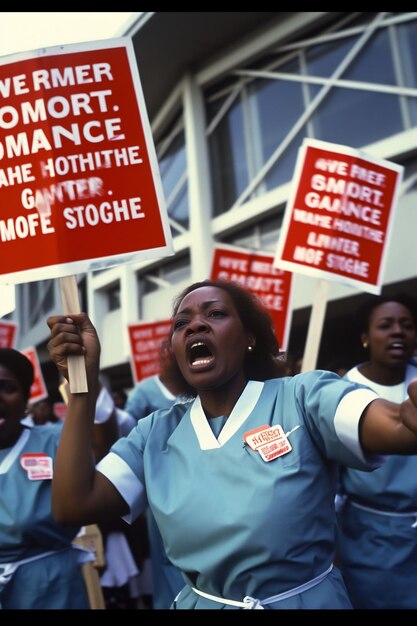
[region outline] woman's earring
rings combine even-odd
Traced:
[[[253,346],[249,345],[247,349],[249,351],[247,352],[252,352],[253,350]]]
[[[369,342],[365,341],[363,343],[363,348],[366,349],[368,348],[368,343]]]

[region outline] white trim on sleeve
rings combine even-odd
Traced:
[[[122,518],[130,525],[146,507],[146,496],[144,486],[138,479],[127,463],[119,456],[113,452],[109,452],[96,466],[96,470],[101,472],[112,483],[122,496],[127,503],[131,512]]]
[[[335,431],[340,441],[358,458],[364,463],[368,465],[374,466],[376,461],[378,466],[383,458],[376,455],[364,455],[359,440],[359,422],[364,410],[374,400],[380,398],[377,394],[371,390],[363,389],[357,389],[344,396],[337,408],[334,421]]]

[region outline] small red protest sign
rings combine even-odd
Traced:
[[[68,407],[66,403],[64,402],[54,402],[53,405],[53,410],[54,414],[58,417],[59,420],[63,420],[66,418]]]
[[[260,299],[272,317],[278,342],[281,350],[286,350],[291,316],[290,306],[292,283],[292,273],[277,268],[273,266],[274,255],[272,253],[256,252],[237,247],[217,244],[214,251],[210,279],[221,279],[234,281],[253,293]]]
[[[44,379],[38,355],[36,348],[32,347],[29,347],[21,351],[31,362],[33,366],[34,370],[34,381],[31,387],[29,401],[30,403],[34,403],[48,397],[48,393]]]
[[[0,58],[0,277],[3,283],[18,283],[66,276],[147,258],[158,258],[172,253],[171,237],[155,151],[141,87],[132,40],[123,37],[101,41],[52,47]]]
[[[384,265],[391,232],[392,219],[404,167],[394,163],[367,155],[350,147],[309,139],[305,139],[298,156],[292,192],[287,204],[274,262],[276,267],[353,285],[362,290],[377,294],[381,291]]]
[[[2,320],[0,323],[0,348],[14,348],[16,341],[18,329],[18,324],[14,322],[6,320]]]
[[[160,372],[160,352],[161,342],[168,336],[172,323],[170,319],[154,322],[140,322],[128,325],[128,329],[131,352],[131,360],[132,376],[136,384],[144,379]]]

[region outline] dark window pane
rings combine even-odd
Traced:
[[[120,296],[120,287],[121,286],[117,285],[107,291],[108,309],[109,312],[112,311],[119,309],[121,307]]]
[[[169,209],[169,216],[181,224],[185,227],[188,226],[188,184],[189,183],[185,182],[178,191],[174,198],[173,197]]]
[[[313,115],[315,138],[356,147],[360,147],[397,133],[403,130],[399,99],[397,96],[361,90],[342,88],[332,88]],[[342,79],[387,84],[396,84],[388,35],[387,31],[381,31],[373,36],[341,77]],[[340,50],[335,49],[335,43],[330,46],[320,46],[321,50],[315,50],[308,54],[309,73],[325,75],[324,70],[334,66],[334,58],[339,57]],[[352,38],[340,45],[345,55],[356,40]],[[321,88],[317,86],[312,86],[310,92],[313,98]],[[326,58],[329,53],[330,59]]]
[[[397,39],[400,50],[403,74],[406,87],[417,88],[417,21],[398,26],[397,29],[398,34]],[[412,126],[417,125],[417,99],[415,98],[407,98],[411,118]]]
[[[183,177],[187,167],[184,138],[184,133],[179,133],[172,142],[168,150],[158,160],[164,194],[166,200],[171,199],[167,207],[168,215],[170,215],[177,221],[181,223],[184,227],[188,227],[188,197],[185,189],[186,181],[182,187],[176,191],[174,198],[170,198],[179,182]]]
[[[253,139],[261,143],[263,165],[270,158],[304,112],[304,106],[301,83],[270,79],[272,80],[259,80],[252,84],[250,90],[252,106],[256,111],[257,117],[257,125],[261,136]],[[302,131],[298,135],[279,157],[267,174],[265,178],[267,190],[290,181],[293,173],[298,147],[306,132]],[[278,68],[278,72],[287,72],[293,74],[299,74],[299,68],[298,61],[293,61]]]
[[[240,99],[230,109],[211,135],[209,141],[210,155],[214,189],[214,217],[228,210],[240,194],[246,187],[248,183],[248,174],[245,147],[242,108]],[[214,115],[209,106],[208,118],[212,119]],[[216,103],[216,111],[220,104]]]
[[[298,155],[298,151],[304,139],[307,136],[305,126],[295,137],[275,164],[269,171],[266,177],[267,189],[269,190],[286,183],[290,181],[294,175],[295,163]]]

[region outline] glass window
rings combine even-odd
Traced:
[[[188,227],[188,206],[187,183],[187,170],[185,146],[184,132],[180,131],[170,142],[169,148],[164,151],[158,159],[163,189],[167,205],[167,211],[169,216],[186,228]]]
[[[264,69],[300,77],[300,81],[259,77],[238,78],[242,81],[239,94],[225,112],[222,108],[234,89],[239,89],[239,83],[232,73],[216,86],[217,92],[211,86],[207,109],[207,117],[209,121],[217,120],[209,138],[215,204],[214,215],[218,215],[228,210],[275,153],[320,91],[326,88],[326,82],[319,84],[302,80],[303,76],[330,79],[363,35],[367,26],[378,14],[372,11],[350,17],[346,15],[337,18],[327,31],[315,32],[313,23],[309,43],[293,44],[292,49],[274,53],[271,49],[263,58],[254,60],[253,69]],[[386,21],[370,37],[349,64],[339,79],[359,83],[358,87],[332,86],[296,136],[281,153],[252,194],[258,195],[288,182],[292,176],[299,147],[306,136],[360,148],[405,131],[410,122],[417,125],[417,98],[408,97],[371,90],[372,84],[417,87],[417,20],[395,24],[398,13],[387,13]],[[220,110],[224,116],[219,122],[216,117]]]
[[[270,169],[265,178],[268,190],[272,189],[281,185],[290,182],[294,174],[296,160],[298,155],[298,151],[304,139],[307,136],[306,127],[305,125],[294,138],[274,165]]]
[[[333,42],[329,42],[314,45],[306,50],[305,53],[308,75],[324,78],[329,78],[337,69],[358,39],[358,36],[341,39]],[[320,90],[322,86],[314,86],[316,91]],[[311,84],[308,88],[312,89]]]
[[[145,295],[158,290],[166,283],[172,285],[186,279],[190,279],[191,271],[190,258],[189,253],[176,259],[167,264],[154,269],[152,272],[144,273],[139,275],[138,279],[140,282],[139,294]]]
[[[142,288],[141,291],[142,295],[150,294],[151,293],[158,290],[160,286],[156,281],[152,280],[152,276],[144,275],[143,274],[140,278]]]
[[[171,284],[176,283],[189,278],[191,269],[190,264],[190,258],[188,254],[162,267],[162,273],[165,280]]]
[[[120,283],[107,290],[106,296],[107,294],[108,310],[109,312],[115,310],[120,309],[121,305],[120,294]]]
[[[185,227],[189,226],[188,225],[188,182],[186,181],[177,191],[175,195],[171,197],[171,201],[168,208],[168,213],[171,218]],[[175,230],[175,225],[171,223],[171,228]]]
[[[54,280],[46,280],[44,281],[34,281],[28,283],[28,309],[29,313],[28,322],[24,327],[27,331],[46,317],[52,309],[54,305]]]
[[[277,208],[275,213],[256,224],[249,226],[238,231],[229,236],[224,238],[224,242],[235,246],[267,252],[274,252],[277,245],[279,233],[281,227],[283,216],[283,211]]]
[[[256,111],[257,123],[253,126],[253,130],[259,129],[260,136],[259,140],[262,147],[262,162],[257,163],[256,172],[264,165],[282,142],[304,112],[304,103],[301,83],[282,80],[254,80],[249,90],[251,108]],[[287,182],[291,179],[299,146],[306,134],[303,129],[278,158],[276,162],[267,173],[265,179],[267,189],[271,189]],[[294,60],[278,68],[278,71],[296,74],[300,74],[298,59]],[[257,139],[253,136],[252,143]]]
[[[233,245],[240,247],[251,249],[259,249],[259,242],[257,236],[256,227],[252,226],[242,229],[224,238],[224,242]]]
[[[417,21],[412,22],[397,26],[397,41],[400,51],[400,55],[401,59],[403,76],[406,87],[417,88]],[[409,107],[412,124],[417,126],[417,98],[406,98]]]
[[[413,88],[417,88],[417,21],[401,24],[396,27],[398,35],[397,38],[401,56],[405,83],[405,86]]]
[[[284,214],[283,210],[277,210],[273,216],[262,221],[259,226],[260,246],[261,250],[275,253]]]
[[[229,209],[248,184],[249,179],[244,134],[243,114],[241,100],[237,99],[209,137],[209,143],[214,191],[214,217]],[[214,106],[209,104],[208,119],[213,119],[221,103],[217,102]]]
[[[407,193],[415,192],[417,189],[417,159],[416,160],[413,156],[404,163],[401,163],[405,166],[403,180],[404,180],[404,184],[407,189]]]
[[[399,97],[392,95],[355,89],[333,87],[319,106],[313,116],[315,138],[356,147],[364,146],[403,130]],[[363,49],[358,54],[340,78],[363,82],[373,82],[392,85],[396,82],[388,33],[385,29],[374,34]],[[309,75],[330,76],[337,65],[336,61],[340,62],[357,40],[356,36],[345,41],[315,47],[306,54]],[[322,87],[315,85],[309,87],[312,99]]]

